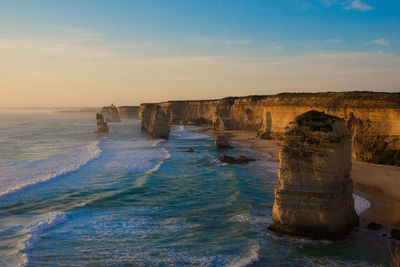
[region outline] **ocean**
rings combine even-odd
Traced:
[[[191,126],[172,126],[170,140],[148,140],[140,130],[140,120],[124,120],[120,123],[109,123],[110,134],[96,134],[95,114],[59,114],[51,110],[0,110],[0,266],[225,266],[366,266],[376,264],[387,265],[389,256],[388,244],[371,232],[363,229],[355,229],[346,240],[338,241],[318,241],[302,238],[279,236],[266,229],[272,223],[271,214],[274,197],[274,185],[277,181],[277,163],[257,161],[244,165],[233,165],[218,163],[217,158],[225,153],[234,156],[242,155],[258,159],[266,156],[260,152],[251,150],[244,144],[234,143],[234,150],[218,151],[215,147],[212,135],[192,131],[198,128]],[[184,152],[193,147],[194,153]]]

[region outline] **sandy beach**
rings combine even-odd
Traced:
[[[360,215],[360,226],[365,227],[371,222],[380,223],[384,227],[383,231],[387,232],[396,227],[400,227],[400,167],[374,164],[356,161],[352,161],[352,167],[351,178],[353,181],[355,194],[365,198],[371,203],[371,208]],[[241,142],[249,144],[251,149],[261,150],[271,156],[258,160],[279,162],[279,142],[276,140],[268,140],[258,139],[256,132],[246,131],[223,131],[218,133],[228,134],[231,141],[237,142]]]

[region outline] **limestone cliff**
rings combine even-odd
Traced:
[[[101,110],[101,115],[105,118],[106,122],[121,122],[118,110],[116,106],[112,104],[111,105],[107,107],[103,107]]]
[[[339,117],[345,120],[351,130],[351,134],[353,142],[352,153],[352,158],[367,161],[376,155],[390,149],[400,149],[400,93],[349,92],[330,93],[286,93],[277,95],[265,96],[231,97],[218,100],[186,101],[171,101],[158,104],[168,118],[169,124],[211,125],[215,130],[245,130],[258,131],[260,138],[279,138],[288,124],[297,116],[310,110],[316,110]],[[139,119],[143,119],[142,113],[147,104],[141,104],[139,111]]]
[[[137,119],[138,117],[139,106],[119,106],[118,108],[118,112],[120,119]]]
[[[270,229],[284,233],[322,238],[340,238],[358,224],[358,217],[355,212],[352,185],[350,178],[351,162],[351,134],[343,119],[315,111],[310,111],[297,117],[286,129],[282,136],[279,155],[280,159],[279,180],[275,187],[275,201],[272,214],[274,224]]]
[[[152,138],[168,139],[170,130],[168,122],[168,118],[158,104],[149,104],[143,109],[141,114],[142,116],[142,121],[141,130],[145,132]]]
[[[107,124],[104,120],[103,116],[101,114],[97,113],[96,114],[97,128],[97,132],[100,133],[108,133],[109,131],[108,125]]]

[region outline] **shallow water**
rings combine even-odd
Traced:
[[[273,188],[277,178],[277,164],[265,162],[252,162],[247,165],[229,165],[220,163],[215,160],[224,153],[236,156],[240,154],[258,158],[263,156],[237,144],[235,149],[223,152],[215,150],[211,136],[188,131],[193,127],[176,126],[172,128],[170,141],[147,140],[140,130],[140,122],[136,120],[110,124],[111,134],[95,134],[94,116],[54,114],[48,111],[29,114],[0,113],[0,264],[42,266],[66,265],[71,266],[94,265],[184,266],[188,265],[209,266],[253,266],[354,265],[362,266],[385,263],[388,257],[387,244],[369,232],[357,229],[344,241],[333,242],[284,237],[279,237],[266,229],[271,223],[271,212],[273,201]],[[191,146],[197,152],[191,153],[183,152]]]

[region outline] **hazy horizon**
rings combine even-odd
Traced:
[[[173,100],[217,99],[230,96],[267,95],[285,92],[358,91],[373,91],[400,92],[400,4],[396,1],[358,0],[308,0],[260,1],[201,1],[137,1],[24,1],[1,1],[0,6],[0,62],[3,67],[0,71],[0,107],[100,107],[113,103],[119,106]]]

